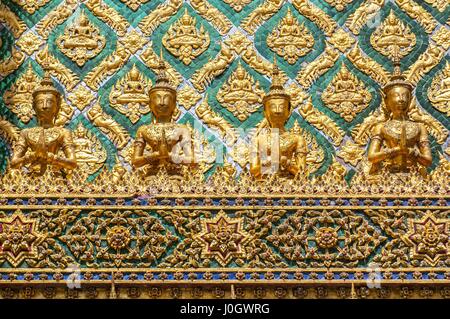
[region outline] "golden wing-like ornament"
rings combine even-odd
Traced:
[[[386,115],[382,112],[383,104],[382,107],[370,113],[363,121],[363,122],[355,126],[351,134],[353,139],[357,144],[362,145],[366,145],[370,137],[371,130],[376,124],[381,123],[387,120]]]
[[[5,119],[1,117],[0,118],[0,136],[4,138],[7,142],[11,144],[18,139],[20,131],[17,127]]]
[[[448,130],[440,122],[430,115],[424,110],[417,107],[415,101],[413,101],[411,106],[411,110],[409,113],[410,119],[422,123],[426,126],[428,131],[432,136],[436,138],[436,139],[439,144],[443,144],[446,140],[448,136]]]

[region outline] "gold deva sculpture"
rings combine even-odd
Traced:
[[[137,130],[132,159],[132,163],[135,168],[145,167],[146,174],[154,174],[161,168],[165,168],[169,173],[178,174],[182,165],[193,165],[193,151],[191,135],[190,131],[186,125],[174,123],[172,119],[176,108],[176,89],[172,87],[166,74],[164,63],[162,57],[159,66],[159,73],[154,86],[149,91],[150,108],[153,115],[153,121],[151,124],[142,126]],[[149,152],[145,152],[146,148],[150,148]]]
[[[368,160],[372,165],[369,173],[373,174],[378,172],[384,168],[391,173],[409,173],[412,168],[417,168],[424,177],[426,173],[425,168],[431,165],[432,159],[427,130],[424,124],[412,120],[409,116],[412,107],[413,94],[413,85],[405,80],[405,78],[401,73],[399,60],[397,56],[394,60],[394,71],[390,81],[383,89],[382,93],[384,100],[383,110],[385,113],[387,120],[374,126],[371,135],[371,139],[368,154]]]
[[[306,169],[306,163],[307,147],[303,137],[292,130],[285,130],[285,124],[291,113],[291,106],[290,95],[284,92],[282,81],[278,67],[274,64],[272,83],[269,92],[263,99],[264,112],[269,128],[263,128],[258,132],[252,145],[250,161],[250,172],[256,179],[263,179],[269,175],[278,174],[284,177],[293,177]]]
[[[60,110],[61,104],[61,95],[53,85],[48,69],[44,67],[45,73],[40,85],[33,91],[33,107],[37,117],[38,126],[22,130],[19,138],[14,147],[13,155],[11,161],[11,168],[15,168],[28,167],[30,173],[34,174],[43,175],[46,171],[48,166],[52,166],[57,171],[61,169],[71,170],[77,167],[75,152],[71,131],[63,127],[55,126],[55,121]]]

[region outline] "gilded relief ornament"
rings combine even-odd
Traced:
[[[121,126],[109,115],[103,112],[103,111],[99,103],[95,103],[93,107],[87,112],[87,116],[90,121],[100,129],[103,133],[107,135],[112,142],[116,145],[119,150],[123,148],[127,144],[129,139],[129,135],[127,131]]]
[[[201,220],[202,224],[201,232],[194,238],[202,248],[201,256],[204,258],[209,258],[214,259],[223,267],[227,265],[235,258],[246,258],[245,244],[251,240],[253,237],[244,230],[243,222],[243,218],[237,218],[229,217],[221,210],[215,217]]]
[[[373,226],[365,217],[359,216],[349,210],[338,210],[324,211],[303,209],[290,216],[277,226],[267,238],[268,242],[275,246],[281,254],[301,267],[318,267],[322,266],[329,267],[355,267],[367,258],[387,239],[378,228]]]
[[[432,212],[427,211],[426,215],[420,220],[409,219],[409,231],[403,238],[403,239],[407,245],[411,246],[410,255],[413,260],[425,260],[434,267],[440,260],[445,260],[449,254],[449,233],[448,220],[442,219],[442,220],[435,218]]]
[[[195,90],[191,87],[191,86],[187,85],[181,89],[178,93],[178,104],[182,106],[187,110],[189,110],[200,100],[202,96]]]
[[[14,267],[18,267],[25,259],[32,259],[38,257],[38,253],[37,246],[45,240],[45,234],[39,232],[37,229],[38,220],[34,218],[28,218],[19,210],[12,215],[8,217],[0,219],[0,260],[5,259]]]
[[[89,60],[98,55],[103,49],[105,47],[106,41],[104,36],[100,34],[99,28],[92,23],[83,10],[76,20],[64,30],[64,32],[56,41],[58,47],[61,51],[64,54],[81,67]]]
[[[196,29],[196,19],[190,16],[186,8],[185,11],[181,18],[173,24],[170,27],[166,34],[162,38],[162,43],[169,52],[180,60],[186,65],[189,65],[192,61],[206,50],[210,43],[210,36],[201,24],[200,29]]]
[[[147,3],[150,0],[119,0],[122,2],[128,6],[128,7],[134,11],[135,11],[143,4]]]
[[[148,89],[151,85],[151,81],[143,76],[134,64],[132,69],[121,79],[116,83],[109,96],[110,106],[123,114],[134,124],[140,120],[141,116],[150,113]]]
[[[30,62],[26,70],[8,90],[4,92],[3,98],[6,105],[13,113],[17,115],[20,120],[24,123],[28,123],[35,114],[32,104],[32,94],[35,89],[39,83],[39,79],[37,75],[33,69]]]
[[[83,85],[79,85],[76,89],[72,91],[72,93],[68,95],[68,100],[76,107],[81,111],[83,111],[95,98],[94,94],[87,88]]]
[[[131,30],[133,31],[127,33],[124,37],[119,40],[122,45],[132,54],[134,54],[140,49],[146,45],[149,41],[149,39],[143,36],[135,30]]]
[[[229,146],[233,145],[237,138],[236,133],[232,125],[216,112],[215,113],[208,103],[208,94],[206,94],[203,101],[198,106],[195,110],[195,112],[197,115],[210,129],[217,130],[219,135],[225,142]]]
[[[24,9],[30,14],[33,14],[42,7],[47,4],[50,0],[13,0],[16,4],[20,6]]]
[[[447,61],[444,69],[435,76],[428,90],[428,97],[432,105],[437,109],[448,116],[450,116],[450,63]]]
[[[341,52],[343,53],[351,47],[352,47],[355,42],[354,38],[351,36],[341,28],[334,32],[333,35],[329,38],[328,42],[330,43]]]
[[[337,11],[343,11],[346,7],[348,5],[354,1],[355,0],[324,0],[332,6],[336,8]]]
[[[223,0],[223,2],[227,3],[227,4],[237,12],[243,11],[242,10],[243,8],[253,0]]]
[[[267,38],[267,44],[271,50],[275,52],[286,60],[290,64],[295,64],[299,58],[305,55],[312,50],[315,42],[311,32],[293,16],[289,8],[286,15],[278,24]]]
[[[31,55],[36,51],[38,50],[40,46],[44,43],[34,32],[29,32],[26,34],[21,36],[16,42],[17,46],[23,51],[29,55]]]
[[[347,163],[352,164],[350,165],[356,166],[361,159],[363,159],[365,153],[365,149],[359,145],[354,143],[349,140],[347,140],[347,142],[341,147],[340,151],[337,152],[337,156],[341,158]]]
[[[439,30],[435,32],[431,38],[439,45],[443,47],[446,51],[447,50],[450,48],[450,29],[449,29],[444,26],[442,26]]]
[[[370,93],[367,89],[362,81],[349,71],[344,63],[341,68],[324,91],[321,97],[326,106],[344,118],[347,122],[351,122],[357,114],[364,110],[369,104],[372,98]]]
[[[175,244],[178,239],[159,219],[141,210],[112,211],[106,210],[95,210],[68,225],[67,230],[60,238],[77,259],[82,260],[87,266],[98,267],[148,267],[156,262],[171,247]],[[89,226],[96,225],[96,227]]]
[[[237,67],[219,90],[216,97],[218,102],[231,112],[241,121],[246,120],[250,115],[252,113],[256,112],[262,101],[262,96],[264,95],[264,91],[260,87],[260,83],[250,75],[240,63],[239,63]]]
[[[101,143],[98,139],[92,132],[88,130],[80,123],[74,131],[74,136],[73,140],[75,149],[75,153],[78,165],[83,172],[87,172],[88,174],[92,174],[98,171],[104,164],[107,158],[107,154],[106,151]]]
[[[370,37],[370,42],[373,48],[385,56],[391,59],[397,55],[400,59],[410,53],[416,43],[416,37],[414,33],[412,33],[410,27],[399,19],[394,13],[392,9],[387,18],[375,30]]]

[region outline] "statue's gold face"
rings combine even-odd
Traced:
[[[53,94],[49,93],[40,93],[35,96],[34,105],[34,109],[38,118],[41,119],[46,119],[50,120],[56,118],[59,111],[59,105],[57,97]]]
[[[151,91],[149,96],[150,98],[150,107],[153,113],[156,118],[171,117],[175,109],[176,105],[176,95],[172,92],[168,90],[158,89]]]
[[[264,101],[264,105],[265,115],[271,127],[276,127],[284,125],[288,118],[290,114],[289,104],[289,100],[284,97],[271,97]]]
[[[406,87],[398,85],[400,86],[395,86],[389,89],[386,93],[386,98],[385,100],[388,110],[394,114],[405,113],[408,109],[409,105],[411,101],[411,94],[410,90]]]

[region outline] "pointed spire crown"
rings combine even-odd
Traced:
[[[272,74],[272,82],[269,91],[265,96],[263,100],[263,101],[271,97],[282,97],[286,98],[290,100],[290,95],[286,93],[283,87],[284,82],[279,68],[277,66],[275,57],[274,55],[274,60]]]
[[[167,74],[166,70],[166,66],[162,57],[162,49],[161,49],[159,62],[157,67],[158,71],[157,77],[154,86],[150,89],[149,93],[156,89],[163,89],[172,91],[172,92],[176,93],[176,89],[172,85]]]
[[[414,87],[411,83],[407,81],[405,76],[402,74],[400,66],[400,59],[398,55],[394,55],[392,61],[394,68],[393,72],[388,83],[383,87],[383,92],[386,94],[389,89],[395,86],[402,86],[406,87],[411,91],[413,91]]]
[[[48,63],[44,63],[42,66],[44,70],[44,75],[40,83],[33,92],[33,97],[36,97],[38,94],[43,93],[49,93],[53,94],[57,97],[61,96],[60,92],[56,89],[51,78],[50,73],[50,69]]]

